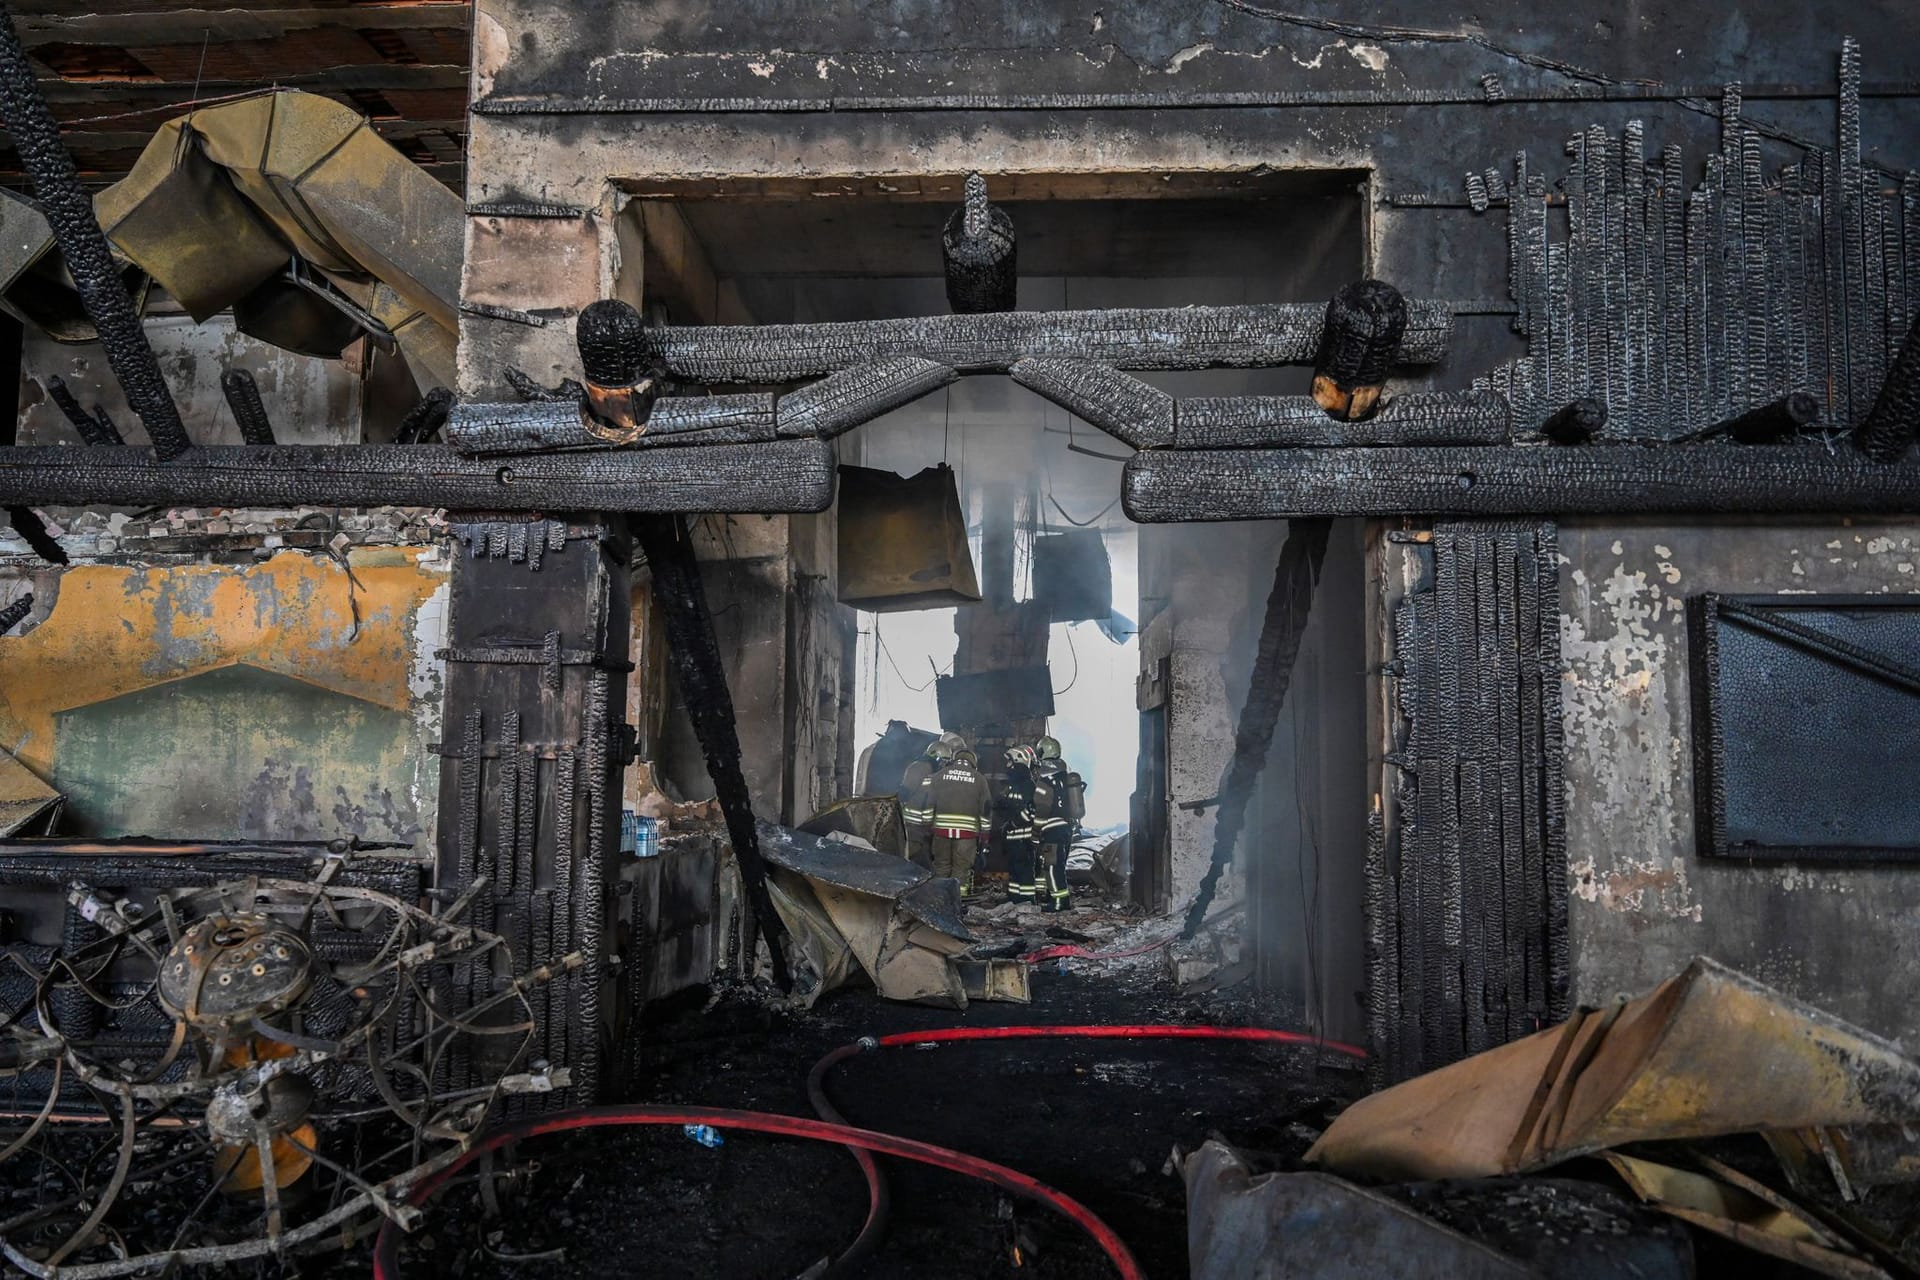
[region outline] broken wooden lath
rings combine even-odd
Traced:
[[[1862,164],[1859,46],[1848,38],[1840,54],[1837,148],[1814,148],[1767,178],[1760,132],[1743,120],[1740,86],[1728,85],[1721,100],[1722,142],[1697,186],[1686,190],[1681,147],[1670,144],[1649,164],[1641,122],[1631,122],[1619,139],[1597,124],[1567,142],[1573,166],[1558,186],[1519,153],[1511,179],[1492,169],[1466,179],[1474,208],[1509,207],[1509,283],[1529,353],[1474,383],[1512,399],[1516,430],[1533,431],[1576,397],[1593,397],[1609,410],[1603,438],[1664,441],[1706,428],[1798,390],[1818,397],[1828,427],[1857,426],[1873,403],[1920,296],[1920,174],[1892,175]],[[1557,235],[1548,209],[1563,186],[1568,229]]]

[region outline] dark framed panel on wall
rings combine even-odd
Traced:
[[[1920,759],[1920,595],[1702,595],[1688,601],[1696,832],[1701,856],[1749,859],[1920,863],[1920,806],[1913,789],[1915,760]]]

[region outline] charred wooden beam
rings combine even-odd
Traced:
[[[455,400],[451,391],[443,387],[433,387],[410,409],[397,430],[395,443],[405,445],[427,443],[447,422]]]
[[[1014,380],[1118,440],[1137,449],[1164,447],[1175,442],[1175,400],[1169,393],[1109,367],[1089,361],[1052,357],[1038,357],[1020,360],[1009,370]]]
[[[1552,415],[1542,424],[1541,433],[1554,444],[1566,446],[1587,444],[1604,429],[1608,419],[1607,406],[1601,400],[1591,397],[1580,397],[1570,402]]]
[[[1499,444],[1509,440],[1510,412],[1507,398],[1493,392],[1406,392],[1387,400],[1374,416],[1356,423],[1331,419],[1312,396],[1189,397],[1178,402],[1173,444],[1179,449],[1208,449],[1264,447],[1425,445],[1436,444]]]
[[[1599,445],[1574,451],[1541,447],[1462,447],[1144,452],[1128,462],[1123,484],[1123,509],[1140,523],[1331,516],[1766,513],[1920,513],[1920,461],[1879,464],[1809,444],[1766,450],[1677,445]]]
[[[576,341],[585,376],[585,413],[581,421],[586,429],[613,444],[630,444],[646,431],[649,415],[660,390],[660,382],[645,344],[643,321],[635,307],[619,299],[605,299],[589,304],[576,321]]]
[[[785,929],[770,896],[748,789],[743,772],[735,713],[699,567],[685,523],[679,516],[653,515],[634,520],[633,533],[648,562],[652,595],[665,627],[678,688],[694,727],[727,825],[729,837],[760,930],[766,938],[776,981],[783,991],[792,987],[784,945]]]
[[[391,505],[496,510],[755,513],[820,511],[832,501],[835,462],[831,447],[819,441],[797,440],[681,449],[620,450],[581,456],[528,456],[509,463],[464,457],[450,447],[434,445],[211,447],[197,451],[192,463],[160,463],[146,448],[0,448],[0,504],[262,506],[329,505]]]
[[[55,374],[47,379],[46,384],[50,395],[77,431],[84,443],[90,446],[124,444],[123,439],[115,423],[102,407],[96,405],[91,415],[87,414],[62,378]]]
[[[221,375],[222,392],[239,426],[244,443],[251,446],[273,446],[276,442],[271,423],[252,375],[244,369],[230,369]]]
[[[1017,247],[1012,220],[1006,212],[989,201],[984,177],[974,172],[965,179],[963,206],[948,219],[942,234],[943,262],[948,302],[954,313],[967,314],[1013,311],[1017,301]]]
[[[9,631],[27,617],[33,608],[34,596],[30,591],[18,597],[0,609],[0,634]]]
[[[1916,311],[1905,339],[1867,416],[1855,430],[1852,439],[1858,451],[1877,463],[1894,463],[1908,453],[1920,428],[1920,311]]]
[[[1369,417],[1374,411],[1408,325],[1408,305],[1398,290],[1386,282],[1368,278],[1342,287],[1326,305],[1319,346],[1314,362],[1313,399],[1331,416],[1343,421],[1356,421]]]
[[[192,445],[95,215],[91,198],[81,186],[71,157],[37,83],[36,74],[20,42],[9,7],[0,2],[0,110],[27,171],[80,298],[130,405],[141,419],[161,460],[173,459]]]
[[[965,372],[1005,372],[1027,357],[1060,357],[1087,360],[1122,369],[1193,369],[1213,367],[1266,367],[1313,362],[1319,351],[1325,309],[1312,304],[1256,304],[1243,306],[1002,313],[805,324],[750,326],[670,326],[647,329],[645,339],[670,376],[708,384],[762,384],[804,380],[893,355],[918,355]],[[1408,364],[1430,364],[1446,354],[1451,320],[1447,303],[1435,301],[1411,301],[1397,359]]]
[[[951,383],[959,376],[950,366],[915,356],[892,356],[843,370],[780,398],[777,408],[777,427],[779,435],[831,438]]]
[[[1821,415],[1819,400],[1806,391],[1795,391],[1729,419],[1712,425],[1690,435],[1685,439],[1704,439],[1725,436],[1742,445],[1761,445],[1783,443],[1803,432],[1817,428]]]
[[[578,381],[564,377],[557,386],[552,388],[545,387],[523,371],[513,366],[505,366],[502,371],[503,377],[516,393],[528,401],[545,402],[563,400],[578,402],[585,397],[585,389]]]
[[[577,401],[548,401],[523,404],[463,403],[454,408],[446,427],[448,443],[465,455],[483,456],[553,452],[602,451],[622,448],[587,428],[583,421],[584,409]],[[770,393],[700,397],[670,397],[655,402],[645,432],[625,447],[643,449],[667,446],[708,446],[766,441],[775,439],[775,401]]]
[[[8,505],[5,511],[14,530],[40,558],[50,563],[62,565],[69,563],[69,558],[47,527],[40,514],[28,505]]]

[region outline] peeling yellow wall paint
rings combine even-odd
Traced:
[[[338,561],[289,551],[252,565],[76,565],[60,575],[57,597],[47,618],[23,636],[0,638],[0,740],[37,774],[51,776],[55,714],[150,686],[242,662],[398,711],[416,712],[420,637],[416,616],[446,581],[444,561],[435,549],[370,548],[350,553],[351,574]]]

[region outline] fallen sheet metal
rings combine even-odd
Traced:
[[[770,868],[770,884],[776,889],[775,902],[807,964],[814,965],[819,979],[804,991],[809,1000],[849,979],[856,964],[884,998],[964,1008],[970,996],[954,961],[976,941],[965,925],[956,880],[932,877],[925,869],[894,855],[761,822],[758,826],[762,853]]]
[[[1605,1158],[1629,1188],[1645,1202],[1688,1224],[1735,1241],[1742,1246],[1840,1280],[1889,1280],[1887,1271],[1853,1252],[1844,1241],[1801,1208],[1744,1177],[1738,1185],[1723,1179],[1729,1170],[1716,1169],[1721,1178],[1609,1151]]]
[[[1256,1176],[1233,1148],[1211,1139],[1185,1160],[1190,1275],[1195,1280],[1366,1280],[1386,1275],[1406,1280],[1518,1280],[1541,1273],[1379,1194],[1320,1173],[1275,1173]]]
[[[1706,958],[1699,958],[1648,995],[1601,1010],[1580,1010],[1568,1022],[1413,1079],[1359,1101],[1342,1114],[1307,1155],[1334,1170],[1392,1179],[1483,1176],[1531,1170],[1635,1141],[1710,1137],[1741,1132],[1856,1124],[1920,1122],[1920,1067],[1892,1044]]]
[[[825,837],[836,831],[859,837],[881,852],[899,855],[905,854],[904,824],[900,797],[890,793],[879,795],[859,795],[840,800],[819,811],[798,827],[800,831]]]

